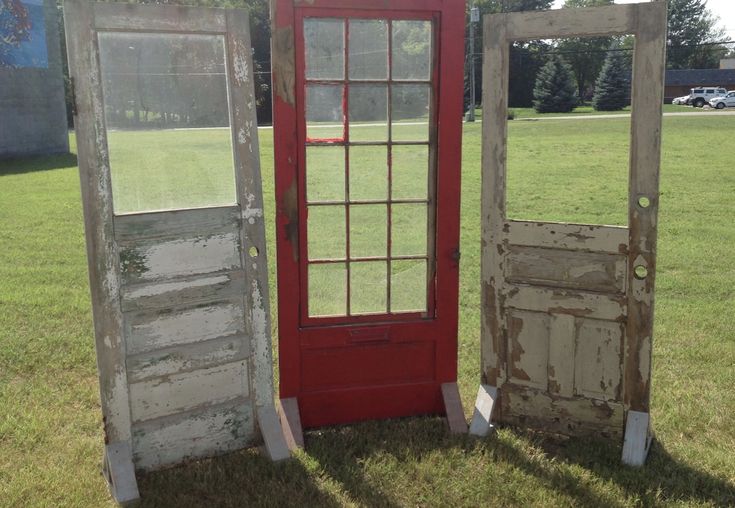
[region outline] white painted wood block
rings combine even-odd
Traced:
[[[652,438],[652,434],[650,431],[650,417],[649,413],[634,411],[628,411],[622,457],[622,462],[627,465],[635,467],[640,467],[644,465],[648,455]]]
[[[131,443],[128,441],[121,441],[108,444],[105,447],[104,460],[104,472],[109,484],[110,490],[116,502],[122,505],[130,504],[138,500],[140,496],[134,469]]]
[[[291,456],[283,431],[280,420],[273,404],[256,407],[256,412],[258,423],[264,442],[267,455],[273,461],[280,461],[290,458]]]
[[[482,437],[488,435],[494,427],[491,422],[493,411],[498,400],[498,389],[493,386],[481,384],[479,388],[474,411],[469,430],[469,434]]]

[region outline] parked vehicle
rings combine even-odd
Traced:
[[[727,107],[735,107],[735,91],[729,91],[726,95],[714,98],[709,101],[710,107],[717,109],[723,109]]]
[[[690,98],[690,97],[691,96],[688,95],[684,96],[675,98],[672,100],[672,104],[677,105],[687,105]]]
[[[691,89],[691,92],[687,104],[689,104],[700,108],[707,104],[711,99],[722,96],[727,95],[727,90],[719,87],[700,87]]]

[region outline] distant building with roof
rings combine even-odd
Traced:
[[[690,89],[698,87],[721,87],[730,90],[735,90],[735,68],[721,68],[719,69],[696,69],[674,70],[667,70],[665,77],[665,102],[670,103],[673,98],[690,94]],[[721,67],[726,67],[721,61]]]

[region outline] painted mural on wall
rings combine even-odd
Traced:
[[[0,0],[0,68],[48,68],[48,57],[46,41],[44,9],[43,0]]]

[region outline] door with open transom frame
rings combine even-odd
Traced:
[[[276,169],[278,212],[280,379],[281,399],[297,399],[302,424],[307,427],[377,418],[444,412],[441,384],[456,381],[459,208],[462,75],[462,43],[448,37],[462,28],[462,8],[450,13],[446,1],[392,1],[390,9],[377,9],[351,2],[349,10],[335,8],[332,1],[316,1],[311,6],[294,8],[292,1],[277,1],[274,50]],[[286,30],[293,30],[293,54],[287,51]],[[289,71],[293,74],[292,89],[286,84]]]

